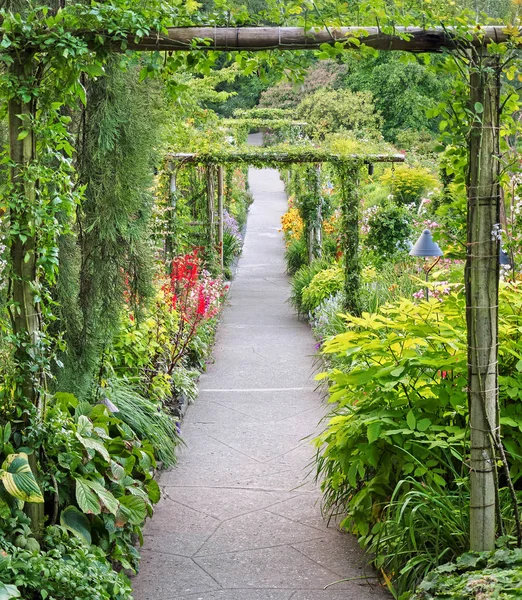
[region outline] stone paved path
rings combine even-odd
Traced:
[[[326,409],[320,395],[314,391],[314,341],[307,325],[298,321],[288,302],[289,286],[283,258],[284,246],[279,229],[281,215],[286,211],[286,199],[276,170],[250,170],[250,181],[255,200],[250,212],[245,246],[214,349],[215,361],[202,378],[200,397],[187,413],[182,432],[187,445],[174,469],[163,473],[160,480],[165,496],[146,528],[141,571],[134,580],[135,600],[380,600],[389,595],[361,579],[340,583],[323,591],[324,586],[340,579],[372,574],[354,538],[326,526],[320,514],[319,493],[309,473],[314,450],[307,437],[317,431],[317,424]]]

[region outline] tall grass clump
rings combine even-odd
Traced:
[[[176,461],[175,449],[180,440],[177,427],[177,420],[166,412],[161,405],[143,397],[123,382],[118,382],[110,388],[109,398],[119,411],[118,415],[136,434],[140,439],[149,441],[154,448],[157,459],[163,462],[164,467],[172,466]]]
[[[306,243],[304,239],[298,238],[300,239],[292,239],[287,246],[285,253],[285,258],[287,266],[287,273],[292,276],[295,275],[300,268],[307,264],[307,260],[308,260]]]

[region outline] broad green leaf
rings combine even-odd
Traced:
[[[147,515],[146,505],[145,501],[137,496],[131,495],[120,497],[120,510],[127,521],[134,525],[141,525],[144,521]]]
[[[93,423],[83,414],[78,417],[77,428],[77,435],[82,436],[91,434],[93,429]]]
[[[87,544],[90,545],[92,541],[90,531],[90,524],[89,520],[84,513],[83,513],[74,506],[69,506],[64,510],[63,510],[60,516],[60,524]]]
[[[368,426],[367,430],[367,434],[368,442],[371,444],[376,441],[379,437],[381,430],[381,423],[379,422],[373,422]]]
[[[435,473],[433,475],[433,481],[437,484],[442,487],[444,487],[446,486],[446,482],[439,474]]]
[[[417,429],[422,432],[426,431],[431,425],[432,423],[431,419],[425,418],[420,420],[417,423]]]
[[[40,503],[44,501],[42,493],[31,470],[28,460],[27,454],[23,453],[9,455],[3,463],[0,477],[8,493],[23,502]]]
[[[103,444],[99,441],[95,439],[91,438],[86,438],[82,436],[77,433],[76,436],[83,446],[88,449],[92,449],[96,451],[103,457],[105,461],[110,462],[111,458],[109,453]]]
[[[479,102],[476,102],[474,106],[476,112],[480,114],[483,113],[484,109],[483,105]]]
[[[416,427],[416,419],[412,411],[410,410],[408,413],[406,418],[408,426],[411,430],[414,430]]]
[[[0,600],[10,600],[14,598],[21,598],[21,594],[16,586],[11,584],[5,584],[0,582]]]
[[[96,481],[87,480],[87,479],[81,480],[93,491],[107,510],[114,515],[116,515],[119,505],[118,501],[111,492],[102,485]]]
[[[9,440],[11,435],[11,431],[12,431],[10,422],[7,422],[4,428],[3,435],[3,443],[6,444],[7,444]]]
[[[158,484],[155,480],[151,479],[145,486],[150,500],[154,505],[160,500],[161,496],[161,492],[160,488]]]
[[[97,496],[90,487],[88,481],[79,477],[76,481],[76,498],[78,505],[83,512],[87,514],[93,514],[97,515],[101,513],[101,506]]]

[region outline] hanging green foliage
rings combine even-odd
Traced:
[[[64,332],[67,348],[63,358],[64,366],[58,373],[58,390],[73,392],[83,399],[92,391],[93,379],[98,373],[102,352],[118,326],[121,307],[125,301],[140,302],[150,296],[154,259],[150,242],[151,192],[155,140],[161,114],[161,94],[155,86],[139,83],[137,66],[131,63],[124,73],[115,58],[107,64],[105,77],[87,83],[88,104],[82,116],[78,138],[80,146],[78,167],[79,179],[85,187],[84,198],[77,212],[74,244],[69,236],[62,238],[60,262],[66,266],[60,275],[57,291],[61,315],[66,325]]]

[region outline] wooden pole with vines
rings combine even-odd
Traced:
[[[208,165],[206,171],[206,180],[207,202],[207,214],[209,234],[208,236],[210,248],[213,252],[215,239],[215,171],[216,167],[213,165]]]
[[[358,188],[361,164],[357,161],[350,163],[344,163],[338,166],[338,174],[341,192],[341,246],[345,263],[345,308],[350,314],[360,315],[360,275],[359,252],[359,201]]]
[[[34,404],[39,418],[43,407],[39,406],[37,352],[41,329],[38,304],[36,295],[37,277],[37,243],[34,214],[36,206],[36,182],[29,168],[36,158],[36,142],[33,130],[34,101],[24,102],[17,93],[8,104],[10,159],[11,159],[10,182],[12,188],[9,218],[10,227],[17,232],[12,238],[10,249],[11,259],[11,298],[10,309],[13,331],[16,341],[15,359],[17,370],[17,386],[24,401]],[[34,78],[34,62],[31,56],[22,55],[14,60],[10,70],[13,80],[21,87]],[[42,503],[26,503],[25,510],[31,521],[31,529],[36,537],[40,536],[43,530],[44,518],[44,508]],[[36,457],[31,453],[29,460],[32,471],[36,473]]]
[[[498,428],[498,326],[499,248],[499,241],[493,233],[500,219],[499,146],[499,122],[500,70],[497,60],[480,49],[473,52],[470,67],[470,109],[474,115],[469,142],[467,253],[465,284],[468,339],[468,396],[470,411],[471,449],[470,467],[471,501],[470,526],[470,545],[472,551],[487,551],[495,548],[495,524],[497,507],[495,443]]]
[[[223,246],[224,236],[224,203],[223,205],[224,197],[224,170],[223,166],[219,166],[218,169],[218,240],[220,263],[222,273],[224,269],[224,250]]]

